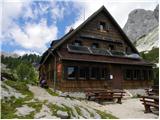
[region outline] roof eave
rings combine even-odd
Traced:
[[[61,60],[66,60],[73,61],[77,61],[90,62],[103,63],[107,63],[116,64],[129,65],[135,65],[148,66],[153,66],[153,64],[149,63],[144,63],[146,64],[142,63],[137,64],[129,63],[116,62],[112,61],[113,62],[109,61],[104,61],[90,60],[77,59],[65,58],[61,58]]]

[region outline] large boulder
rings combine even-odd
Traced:
[[[68,113],[67,112],[58,110],[57,113],[57,117],[60,117],[62,119],[68,119],[69,117]]]

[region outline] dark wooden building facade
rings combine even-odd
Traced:
[[[103,5],[101,8],[92,15],[78,27],[74,30],[71,30],[65,35],[60,39],[52,42],[50,48],[44,53],[40,62],[39,75],[44,75],[48,85],[56,89],[64,91],[82,91],[89,88],[112,88],[116,89],[141,88],[149,86],[152,84],[153,73],[152,72],[152,64],[145,61],[139,56],[139,53],[128,38],[120,27]]]

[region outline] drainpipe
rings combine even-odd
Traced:
[[[54,58],[54,80],[53,83],[54,81],[53,86],[54,92],[56,89],[56,77],[57,79],[56,72],[56,55],[55,55],[51,52],[55,49],[51,49],[51,51],[49,51],[49,55],[50,53]]]

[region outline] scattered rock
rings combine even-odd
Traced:
[[[68,96],[76,98],[86,99],[84,98],[86,97],[84,92],[66,92],[59,94],[62,96]]]
[[[11,98],[9,97],[14,96],[16,98],[22,98],[26,97],[13,88],[9,86],[3,82],[1,82],[1,99],[7,98]]]
[[[45,105],[43,105],[41,111],[40,112],[35,114],[34,118],[37,119],[45,118],[46,119],[56,119],[57,117],[52,115],[52,113],[49,108]]]
[[[36,110],[31,107],[26,106],[28,105],[23,105],[22,107],[16,108],[17,112],[16,110],[16,115],[21,116],[25,116],[29,114],[34,111]]]
[[[89,112],[84,109],[85,108],[80,107],[81,112],[84,118],[90,118],[90,113],[87,113]]]
[[[67,112],[62,111],[58,110],[57,112],[57,116],[61,118],[62,119],[68,119],[70,117]]]
[[[129,89],[124,91],[126,91],[126,93],[127,93],[132,97],[137,97],[137,95],[146,95],[145,90],[143,89]]]
[[[34,99],[32,99],[28,101],[25,101],[25,103],[36,102],[36,100]]]

